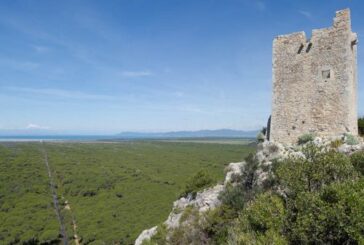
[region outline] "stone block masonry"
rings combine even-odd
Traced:
[[[270,140],[275,142],[292,144],[297,142],[299,136],[307,133],[311,133],[321,137],[333,137],[348,133],[358,135],[357,119],[357,35],[351,31],[350,9],[337,11],[332,27],[313,30],[311,39],[307,39],[304,31],[276,37],[273,42],[273,92],[272,111],[270,131]]]

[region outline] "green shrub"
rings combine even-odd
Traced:
[[[333,140],[330,144],[330,147],[336,149],[338,148],[344,143],[342,139],[335,139],[337,140]]]
[[[358,139],[354,136],[350,134],[345,134],[345,143],[349,145],[357,145],[359,143]]]
[[[234,239],[234,244],[288,244],[283,235],[283,231],[286,214],[286,212],[283,200],[279,197],[269,192],[261,194],[242,211],[237,222],[237,228],[231,231],[235,234],[231,234]]]
[[[245,159],[245,163],[241,169],[241,174],[234,176],[234,185],[228,185],[225,190],[220,193],[219,198],[223,204],[237,211],[242,209],[246,203],[254,198],[254,196],[258,190],[255,188],[254,184],[256,180],[257,176],[256,175],[256,171],[258,167],[258,162],[255,156],[255,154],[251,153]]]
[[[187,206],[184,210],[180,217],[179,222],[181,224],[186,221],[192,216],[194,216],[198,215],[198,210],[193,206]]]
[[[186,196],[189,194],[191,194],[193,198],[196,196],[197,192],[202,190],[210,186],[214,183],[214,180],[210,174],[205,170],[200,170],[191,178],[189,180],[186,185],[184,190],[181,196],[187,197]]]
[[[356,182],[351,181],[342,183],[337,183],[326,187],[319,192],[306,192],[299,195],[297,199],[293,201],[293,206],[290,210],[292,219],[288,219],[287,227],[289,240],[293,244],[358,244],[364,241],[363,223],[364,221],[364,179]]]
[[[360,135],[363,136],[364,134],[364,117],[362,117],[358,119],[358,130]]]
[[[244,206],[246,201],[246,197],[244,187],[243,189],[241,185],[237,186],[233,186],[229,185],[225,190],[220,193],[218,198],[220,199],[223,204],[230,207],[235,210],[239,210],[243,209]]]
[[[255,181],[256,179],[256,171],[258,167],[259,163],[257,159],[256,158],[254,153],[250,153],[245,159],[245,164],[241,169],[241,178],[244,189],[248,191],[252,189]]]
[[[304,134],[298,138],[298,144],[300,145],[310,142],[314,140],[314,135],[310,133],[306,133],[308,134]]]
[[[256,137],[258,143],[260,143],[264,142],[265,138],[265,135],[261,132],[259,132]]]
[[[265,234],[257,234],[254,232],[238,232],[235,234],[230,234],[229,239],[229,244],[239,244],[243,245],[247,244],[268,245],[272,244],[277,245],[287,245],[289,244],[285,236],[276,231],[272,230],[268,230]]]
[[[284,203],[281,198],[268,192],[260,195],[242,212],[242,216],[246,218],[249,223],[250,228],[256,232],[260,232],[263,233],[270,229],[276,230],[278,231],[282,230],[283,222],[284,224],[285,212]]]
[[[211,240],[211,244],[226,244],[227,238],[228,238],[229,228],[234,223],[234,219],[237,218],[238,214],[235,210],[231,209],[231,207],[225,205],[221,205],[221,206],[217,208],[206,213],[204,217],[204,222],[202,225],[204,233],[208,234],[208,235]]]
[[[306,159],[298,158],[290,158],[280,162],[275,172],[281,185],[287,190],[287,194],[295,196],[297,193],[306,191],[310,192],[319,190],[323,186],[333,183],[355,178],[355,171],[348,157],[343,154],[334,151],[322,152],[321,149],[311,144],[309,144],[303,149]]]
[[[350,156],[350,160],[356,170],[357,171],[363,175],[364,175],[364,151],[359,151],[354,153]]]
[[[285,206],[287,215],[285,223],[284,234],[288,239],[291,244],[356,244],[360,241],[364,241],[362,228],[364,219],[363,216],[364,205],[363,192],[363,180],[358,181],[357,174],[350,160],[346,155],[333,151],[326,151],[326,152],[310,143],[303,149],[306,159],[288,159],[282,162],[278,163],[275,173],[281,186],[285,191],[287,195]]]
[[[168,243],[160,243],[163,244],[189,244],[196,245],[201,244],[204,240],[205,244],[210,244],[208,236],[204,233],[201,224],[203,221],[201,218],[201,214],[195,208],[195,211],[188,211],[190,216],[186,219],[186,223],[182,223],[177,227],[171,229],[168,235]]]

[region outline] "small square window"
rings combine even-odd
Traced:
[[[330,79],[331,76],[330,71],[331,70],[323,70],[322,73],[322,78],[325,79]]]

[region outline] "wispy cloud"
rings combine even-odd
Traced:
[[[122,76],[129,77],[143,77],[152,76],[153,74],[153,73],[147,70],[143,70],[145,71],[122,71],[121,74]]]
[[[266,9],[266,4],[262,1],[255,1],[256,8],[260,11],[265,11]]]
[[[100,94],[84,93],[86,92],[72,90],[68,90],[49,88],[37,88],[15,87],[4,87],[7,89],[11,91],[22,93],[34,94],[41,95],[56,97],[75,99],[84,100],[116,100],[117,98],[113,96]]]
[[[26,127],[26,129],[50,129],[50,127],[38,125],[39,124],[29,123]]]
[[[313,18],[312,14],[310,14],[312,13],[307,11],[301,10],[298,11],[298,12],[309,20],[312,20]]]
[[[81,61],[90,64],[95,65],[99,65],[98,59],[94,57],[95,51],[86,47],[79,43],[74,41],[70,38],[58,35],[53,32],[45,30],[38,26],[29,24],[25,19],[20,16],[0,16],[0,24],[12,29],[22,34],[43,42],[49,43],[54,46],[63,48],[66,52]],[[49,47],[42,45],[33,45],[32,48],[37,52],[42,53],[47,52],[51,49]]]
[[[173,96],[179,97],[180,98],[184,96],[184,93],[180,91],[177,91],[173,93]]]
[[[47,53],[50,49],[49,47],[40,45],[32,45],[32,47],[34,50],[35,51],[38,53]]]
[[[3,58],[1,59],[0,60],[0,66],[3,66],[11,69],[23,71],[31,71],[37,69],[40,65],[37,63],[29,61],[21,61],[10,59]]]

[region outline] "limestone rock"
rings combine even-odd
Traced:
[[[233,174],[239,174],[241,173],[241,169],[244,165],[244,162],[239,162],[237,163],[230,163],[226,169],[227,172],[225,178],[224,185],[225,185],[230,182],[231,182]]]
[[[342,145],[338,148],[339,153],[340,152],[346,154],[350,154],[356,151],[363,150],[364,146],[363,144],[353,145],[344,144]]]
[[[153,237],[157,232],[157,226],[155,226],[151,228],[143,231],[138,237],[135,242],[135,245],[141,245],[144,240],[150,240],[152,236]]]

